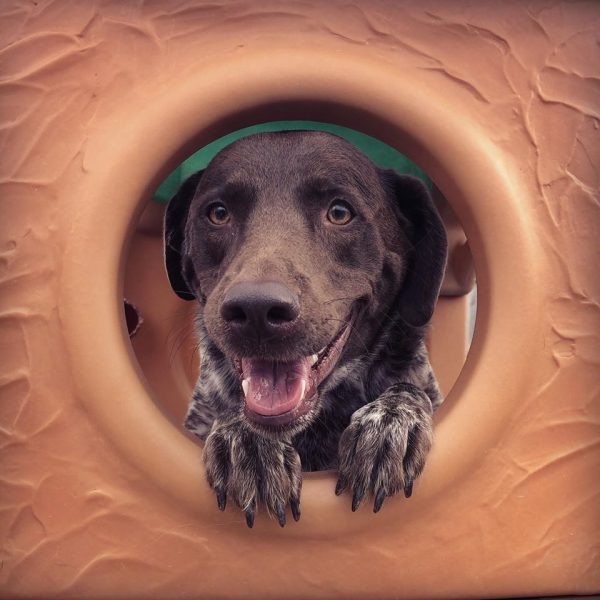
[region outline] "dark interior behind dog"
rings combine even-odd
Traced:
[[[205,442],[204,458],[208,480],[223,511],[228,496],[244,511],[250,528],[260,503],[284,525],[288,502],[295,520],[300,518],[301,470],[338,469],[337,495],[349,489],[354,511],[367,495],[374,495],[374,512],[379,511],[385,498],[401,491],[409,498],[432,443],[432,413],[442,400],[423,339],[435,305],[444,272],[447,248],[445,230],[425,186],[419,180],[377,167],[353,145],[330,133],[297,131],[254,135],[235,142],[217,155],[205,170],[190,177],[169,203],[165,219],[166,266],[172,287],[181,298],[198,301],[197,326],[202,367],[186,419],[186,427]]]

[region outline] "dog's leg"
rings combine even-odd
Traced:
[[[184,423],[185,428],[203,441],[205,441],[217,416],[217,410],[208,400],[208,396],[202,393],[201,385],[197,385],[190,403]]]
[[[245,512],[247,525],[253,527],[255,512],[258,504],[262,503],[269,513],[277,517],[279,524],[283,527],[286,521],[285,513],[286,505],[290,503],[294,520],[298,521],[300,517],[301,465],[299,456],[290,441],[276,440],[261,436],[252,430],[241,416],[228,420],[219,419],[215,422],[204,447],[204,460],[209,484],[215,491],[219,508],[224,511],[228,496]]]
[[[371,492],[374,496],[374,512],[378,512],[385,498],[403,490],[406,497],[410,497],[414,480],[420,475],[433,440],[432,421],[433,406],[429,397],[421,388],[409,383],[398,383],[390,387],[376,400],[358,409],[353,415],[350,423],[341,436],[339,447],[339,462],[336,494],[340,494],[347,488],[353,493],[352,510],[356,510],[365,496]]]

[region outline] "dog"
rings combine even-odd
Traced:
[[[410,498],[415,479],[421,474],[432,443],[432,414],[443,399],[430,365],[424,339],[441,286],[447,255],[446,232],[425,185],[420,180],[378,167],[351,143],[332,134],[315,131],[291,131],[253,135],[236,141],[220,152],[204,170],[189,177],[170,201],[165,214],[165,263],[171,285],[178,297],[199,303],[196,322],[202,366],[185,421],[186,428],[205,442],[203,455],[208,481],[215,493],[218,507],[224,511],[228,497],[245,513],[247,525],[252,528],[259,504],[284,527],[288,503],[295,521],[299,520],[302,471],[337,469],[336,495],[350,491],[353,511],[370,495],[374,498],[373,510],[378,513],[386,497],[401,493]]]

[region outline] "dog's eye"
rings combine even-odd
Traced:
[[[327,217],[330,222],[335,225],[345,225],[351,221],[354,216],[353,212],[349,205],[345,202],[337,200],[332,203],[327,212]]]
[[[229,213],[227,209],[223,204],[219,203],[214,203],[209,206],[207,210],[207,217],[213,224],[218,225],[223,225],[228,223],[230,219]]]

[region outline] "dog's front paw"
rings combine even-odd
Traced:
[[[286,522],[286,507],[289,502],[294,520],[298,521],[300,517],[301,465],[299,456],[294,447],[288,442],[264,438],[251,430],[241,420],[225,423],[216,423],[206,441],[203,455],[209,484],[216,492],[218,508],[224,511],[228,496],[245,512],[247,525],[252,528],[258,503],[262,503],[270,514],[275,515],[282,528]]]
[[[353,493],[352,510],[356,510],[367,493],[374,494],[374,513],[379,511],[385,498],[403,490],[406,497],[410,497],[414,481],[422,471],[433,439],[432,424],[432,407],[429,398],[423,391],[409,384],[396,384],[375,401],[362,407],[353,414],[350,424],[342,434],[339,447],[338,481],[335,489],[337,496],[347,489]]]

